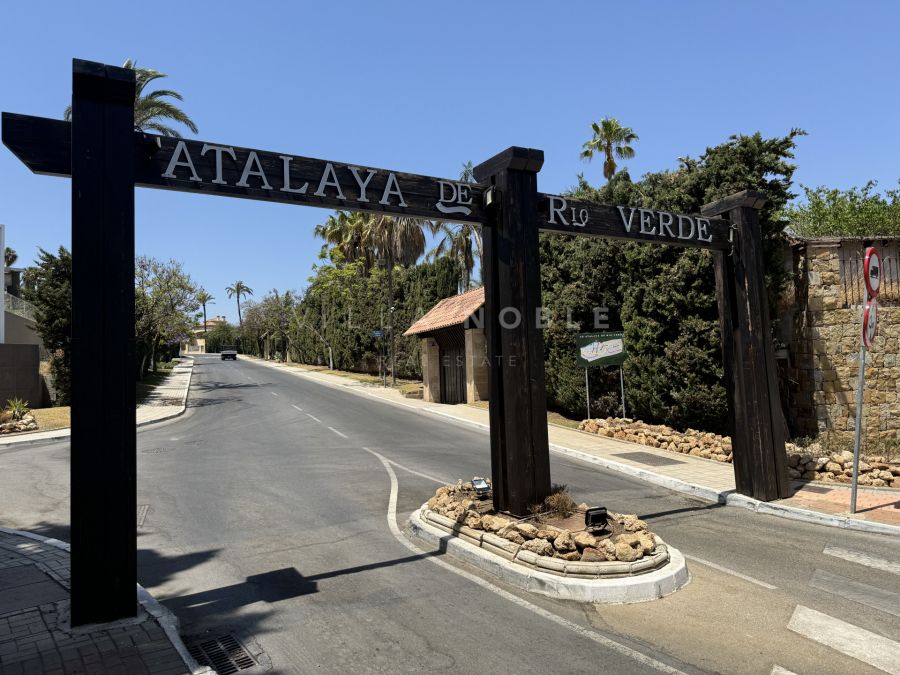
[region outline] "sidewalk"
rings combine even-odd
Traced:
[[[83,673],[103,673],[169,675],[209,671],[197,668],[178,636],[176,618],[138,586],[138,594],[141,604],[140,616],[133,620],[73,629],[68,626],[69,598],[69,553],[67,544],[33,535],[0,528],[0,671],[5,675]]]
[[[858,514],[849,515],[849,487],[826,483],[793,482],[796,493],[790,498],[766,503],[735,493],[733,465],[596,435],[550,424],[548,430],[551,450],[670,489],[709,501],[738,506],[761,513],[849,529],[881,533],[900,534],[900,493],[894,489],[858,488]],[[428,414],[450,418],[480,428],[488,428],[488,410],[466,405],[443,405],[405,398],[396,390],[363,383],[352,379],[304,369],[301,365],[285,365],[241,355],[246,359],[304,377]]]
[[[152,391],[145,401],[137,406],[136,413],[137,427],[143,426],[181,415],[185,410],[194,362],[192,357],[181,357],[181,362],[173,370],[171,374]],[[0,448],[13,446],[19,443],[36,443],[70,436],[70,428],[40,431],[0,437]]]

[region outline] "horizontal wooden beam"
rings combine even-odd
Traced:
[[[288,203],[326,208],[380,213],[465,223],[484,223],[483,188],[476,184],[311,158],[295,155],[135,132],[135,186]],[[70,176],[71,124],[63,121],[6,113],[2,113],[2,137],[5,145],[35,173]]]
[[[730,225],[726,220],[672,213],[664,211],[634,207],[605,205],[554,195],[539,194],[538,199],[539,229],[576,235],[610,238],[684,247],[696,247],[713,250],[726,250],[730,248]]]

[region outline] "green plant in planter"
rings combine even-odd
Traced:
[[[6,412],[10,414],[14,420],[21,420],[26,414],[30,412],[30,409],[28,405],[24,400],[18,398],[14,398],[7,401]]]

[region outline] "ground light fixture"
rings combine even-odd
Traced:
[[[607,522],[607,511],[606,507],[599,506],[588,508],[585,512],[585,528],[603,528]]]
[[[487,498],[490,491],[490,487],[484,478],[474,477],[472,480],[472,484],[477,498],[482,499]]]

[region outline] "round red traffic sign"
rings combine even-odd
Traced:
[[[864,279],[869,298],[877,298],[880,289],[881,271],[880,257],[875,247],[868,247],[865,252],[864,267]]]
[[[876,334],[877,320],[877,301],[874,297],[867,301],[864,313],[863,322],[863,329],[862,333],[863,343],[867,348],[871,347]]]

